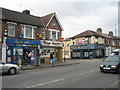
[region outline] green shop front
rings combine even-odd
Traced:
[[[34,64],[36,60],[36,58],[35,58],[37,54],[35,53],[39,53],[39,49],[41,48],[39,48],[41,44],[39,40],[33,40],[19,39],[7,39],[6,42],[7,47],[6,50],[6,62],[9,63],[17,64],[26,65],[28,61],[26,60],[25,55],[26,57],[26,52],[30,52],[31,53],[31,57],[30,64]]]

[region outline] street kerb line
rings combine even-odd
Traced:
[[[118,81],[117,81],[112,84],[111,84],[105,88],[109,88],[113,86],[119,82],[120,80]]]
[[[28,87],[25,88],[32,88],[37,86],[41,86],[51,83],[53,83],[64,80],[64,78],[59,79],[55,80],[52,81],[39,84]]]

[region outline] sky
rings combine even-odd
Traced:
[[[56,13],[61,24],[64,30],[62,33],[62,37],[66,38],[71,37],[80,33],[87,30],[91,30],[96,31],[98,27],[99,28],[102,28],[103,33],[109,34],[109,31],[113,31],[113,32],[115,36],[115,30],[117,31],[116,35],[118,35],[118,4],[119,0],[0,0],[0,7],[6,8],[11,10],[15,10],[16,11],[21,12],[24,10],[30,10],[31,14],[37,16],[42,16],[46,15],[50,13],[56,12]]]

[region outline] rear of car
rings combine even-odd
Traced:
[[[103,72],[115,72],[120,73],[120,56],[116,55],[112,55],[114,56],[108,56],[103,62],[100,66],[100,71]]]

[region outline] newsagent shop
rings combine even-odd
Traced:
[[[34,64],[36,62],[36,58],[35,57],[39,51],[41,43],[40,40],[32,40],[18,39],[7,39],[6,42],[7,47],[6,50],[6,62],[8,63],[19,64],[19,60],[20,61],[22,65],[30,64]],[[31,54],[29,62],[28,59],[26,57],[26,56],[28,53]]]

